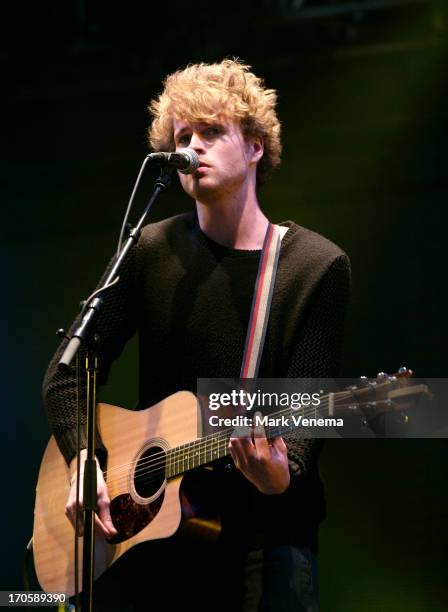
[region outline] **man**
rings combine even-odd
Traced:
[[[179,176],[184,190],[195,200],[195,211],[147,226],[127,260],[119,282],[108,294],[99,325],[100,384],[105,383],[111,363],[117,358],[127,340],[138,329],[140,344],[140,407],[147,407],[181,389],[196,391],[196,378],[238,377],[261,250],[269,221],[258,206],[257,190],[280,161],[280,125],[275,111],[276,95],[241,62],[226,60],[218,64],[196,64],[167,77],[163,93],[149,105],[154,118],[148,136],[154,150],[195,149],[201,163],[195,174]],[[113,585],[121,577],[132,581],[130,592],[139,610],[163,600],[166,606],[190,609],[279,610],[317,610],[317,528],[326,511],[317,468],[319,441],[303,440],[294,432],[283,438],[233,438],[229,445],[234,467],[216,465],[223,533],[215,548],[205,552],[194,545],[169,544],[151,547],[157,550],[157,563],[148,564],[150,552],[144,545],[129,553],[129,559],[117,562],[95,586],[106,603],[105,591],[115,594],[108,600],[118,605]],[[269,321],[259,374],[263,377],[330,377],[336,375],[349,285],[349,265],[346,255],[331,242],[289,221],[281,249]],[[75,375],[57,372],[56,363],[66,343],[62,343],[49,368],[44,384],[45,403],[59,447],[75,475]],[[102,471],[98,467],[98,501],[97,530],[108,538],[116,533],[108,511],[110,502]],[[74,478],[66,508],[67,517],[73,524],[76,511]],[[97,454],[101,464],[107,451],[98,439]]]

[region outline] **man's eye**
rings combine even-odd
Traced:
[[[178,143],[181,144],[188,144],[190,141],[190,136],[186,134],[184,134],[178,138]]]
[[[204,130],[204,135],[207,137],[212,137],[217,135],[221,132],[220,131],[218,127],[209,127]]]

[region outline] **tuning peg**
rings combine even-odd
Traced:
[[[379,372],[377,375],[377,379],[382,380],[388,379],[389,377],[389,375],[387,373],[383,372]]]
[[[397,374],[400,377],[412,377],[414,374],[414,372],[406,367],[402,366],[404,367],[400,367]]]

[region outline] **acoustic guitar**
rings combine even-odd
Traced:
[[[201,514],[196,512],[196,502],[181,485],[184,476],[221,458],[229,454],[228,445],[233,429],[229,428],[202,437],[202,419],[196,395],[182,390],[146,410],[134,411],[100,403],[97,408],[98,429],[108,453],[105,476],[111,501],[111,516],[118,533],[112,540],[96,535],[94,575],[96,579],[131,548],[142,542],[171,537],[181,529],[188,533],[213,538],[219,536],[220,522],[207,510]],[[61,592],[71,597],[74,593],[74,549],[75,537],[73,527],[65,515],[65,507],[70,487],[70,471],[52,436],[43,457],[37,482],[33,538],[34,561],[37,577],[42,588],[48,592]],[[386,412],[406,410],[413,397],[428,393],[427,386],[420,384],[412,384],[411,373],[403,367],[398,374],[391,376],[380,374],[376,380],[361,380],[360,384],[323,397],[318,412],[313,408],[313,416],[339,416],[358,414],[363,418]],[[266,427],[266,434],[269,438],[285,434],[293,428],[291,416],[295,411],[288,408],[276,413],[276,425]],[[82,558],[82,538],[78,537],[80,567]],[[79,567],[79,584],[83,574]]]

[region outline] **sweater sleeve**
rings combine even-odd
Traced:
[[[341,255],[333,260],[317,287],[308,307],[306,318],[298,333],[287,371],[287,378],[334,378],[339,372],[344,325],[350,292],[350,264],[347,255]],[[303,438],[298,430],[285,435],[285,441],[287,445],[291,475],[305,477],[316,469],[317,460],[324,442],[320,439]]]
[[[105,293],[103,308],[98,319],[96,331],[99,337],[95,347],[98,357],[99,370],[97,379],[98,385],[103,385],[107,380],[112,363],[120,354],[129,338],[134,334],[136,327],[136,247],[134,246],[130,251],[121,268],[119,281]],[[77,398],[78,390],[75,359],[67,371],[58,368],[58,363],[68,342],[65,338],[56,351],[48,367],[43,383],[43,400],[50,426],[65,460],[68,465],[76,453]],[[86,447],[85,429],[86,415],[83,409],[81,423],[81,448]],[[81,371],[80,395],[84,400],[86,391],[85,374]],[[97,433],[96,448],[98,455],[104,457],[105,449]],[[97,288],[101,288],[115,261],[115,257],[110,262]],[[80,321],[79,314],[68,332],[69,338]],[[81,347],[79,354],[81,364],[86,353],[85,347]]]

